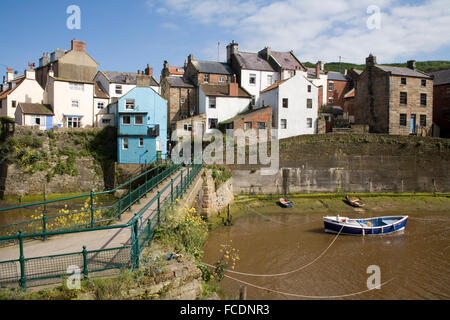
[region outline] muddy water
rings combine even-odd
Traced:
[[[205,247],[205,262],[213,264],[218,260],[220,245],[231,242],[234,248],[238,249],[240,260],[235,270],[246,275],[227,273],[227,275],[247,283],[245,284],[225,277],[220,287],[231,296],[236,296],[241,285],[246,285],[248,299],[394,299],[450,299],[450,214],[435,214],[431,213],[411,214],[405,231],[389,235],[365,237],[327,234],[323,232],[322,215],[316,214],[299,215],[278,213],[269,215],[271,208],[265,207],[253,215],[239,218],[232,227],[224,227],[212,232]],[[367,280],[372,274],[367,273],[367,268],[372,265],[379,266],[381,277],[381,289],[368,291]],[[352,217],[368,217],[367,214],[355,213]],[[275,274],[283,274],[278,276],[268,277]],[[260,278],[254,275],[267,275]]]

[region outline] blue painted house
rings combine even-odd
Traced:
[[[119,99],[114,103],[109,106],[109,113],[114,113],[115,117],[115,122],[118,133],[117,143],[118,157],[117,162],[128,164],[149,164],[157,159],[158,152],[160,152],[162,160],[166,158],[167,148],[167,101],[151,88],[143,86],[137,86]]]

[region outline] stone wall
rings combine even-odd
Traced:
[[[261,176],[258,166],[232,166],[234,194],[272,194],[295,193],[348,192],[450,192],[450,145],[443,139],[412,137],[365,135],[319,135],[308,137],[298,137],[298,141],[293,140],[280,142],[280,166],[275,175]],[[312,139],[323,140],[316,142]]]
[[[209,217],[213,215],[227,207],[227,205],[232,203],[234,199],[232,179],[230,179],[224,183],[216,190],[215,186],[215,182],[211,175],[211,170],[205,170],[202,177],[203,181],[202,190],[203,194],[202,205],[202,214]]]

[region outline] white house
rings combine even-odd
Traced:
[[[49,104],[53,107],[54,116],[53,121],[53,125],[58,127],[73,128],[92,127],[95,125],[94,120],[94,83],[95,82],[65,79],[54,77],[53,72],[50,71],[46,87],[44,103]]]
[[[240,88],[234,79],[234,82],[227,84],[201,84],[199,87],[199,114],[206,114],[205,124],[206,122],[206,133],[211,129],[218,128],[220,123],[233,117],[239,113],[248,110],[252,99],[251,95],[242,88]]]
[[[272,106],[272,124],[273,128],[277,129],[277,138],[280,139],[306,134],[313,134],[317,133],[318,108],[318,87],[308,80],[304,72],[300,72],[288,79],[282,80],[267,88],[261,92],[261,102],[263,106]]]
[[[114,127],[114,114],[108,113],[109,97],[101,88],[96,82],[94,85],[94,125],[101,128],[105,127],[109,125]]]
[[[233,41],[227,47],[227,63],[233,67],[237,74],[241,87],[251,94],[253,98],[253,102],[256,108],[262,107],[262,102],[260,98],[260,92],[277,82],[291,77],[297,72],[302,71],[306,71],[306,69],[292,52],[283,52],[273,51],[267,47],[256,53],[244,52],[238,51],[238,44]]]
[[[138,73],[125,72],[103,71],[99,71],[95,77],[94,80],[100,87],[110,99],[110,103],[114,102],[115,98],[119,98],[126,94],[131,90],[136,87],[136,77]],[[159,82],[154,78],[152,69],[148,66],[142,73],[150,76],[150,81],[149,86],[159,94],[161,93],[160,86]],[[137,71],[140,73],[142,71]]]
[[[26,70],[24,75],[15,78],[12,69],[9,67],[5,80],[1,85],[0,98],[0,116],[7,116],[14,119],[16,114],[17,107],[19,103],[37,103],[42,104],[44,97],[44,91],[36,80],[36,75],[32,65],[30,63],[30,69]]]
[[[324,69],[324,65],[322,61],[318,61],[315,68],[307,68],[307,74],[308,78],[312,83],[318,87],[322,87],[322,88],[319,93],[319,108],[323,105],[328,103],[327,98],[327,93],[328,75],[325,71]]]

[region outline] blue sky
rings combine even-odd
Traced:
[[[193,53],[196,59],[217,60],[217,46],[220,41],[220,60],[225,60],[225,46],[232,40],[238,41],[241,51],[257,51],[268,45],[274,50],[293,50],[302,61],[337,61],[341,55],[343,61],[361,63],[370,52],[378,56],[378,63],[402,62],[408,59],[425,60],[450,60],[450,10],[447,0],[416,0],[412,1],[396,0],[280,0],[276,1],[260,0],[138,0],[128,1],[106,0],[43,0],[39,1],[17,0],[3,3],[0,13],[0,28],[8,33],[3,35],[0,51],[0,70],[10,66],[22,73],[29,61],[37,63],[43,52],[51,52],[57,48],[70,50],[70,42],[73,38],[87,42],[87,51],[100,65],[101,70],[135,71],[150,64],[158,77],[164,60],[168,60],[171,65],[182,65],[189,53]],[[67,15],[66,10],[69,5],[78,5],[81,10],[81,30],[69,30],[66,26]],[[370,5],[376,5],[380,11],[379,29],[367,28],[367,21],[373,12],[367,12]]]

